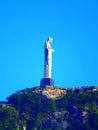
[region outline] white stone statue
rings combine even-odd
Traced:
[[[51,74],[52,64],[52,52],[54,52],[54,49],[52,49],[51,44],[53,40],[52,38],[48,38],[48,39],[45,44],[45,55],[44,68],[44,78],[51,78]]]

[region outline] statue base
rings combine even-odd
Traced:
[[[54,87],[54,80],[51,78],[45,78],[41,79],[40,87]]]

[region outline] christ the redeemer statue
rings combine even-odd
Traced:
[[[44,53],[44,78],[42,79],[41,80],[40,86],[44,87],[42,86],[46,87],[45,86],[47,87],[48,86],[54,86],[54,82],[52,78],[51,79],[52,65],[52,52],[54,52],[54,49],[52,49],[51,44],[53,40],[53,39],[49,37],[47,41],[45,42]]]
[[[44,56],[45,54],[44,65],[44,78],[51,78],[52,64],[52,52],[54,52],[54,49],[52,49],[51,44],[53,40],[52,38],[48,38],[48,39],[45,44],[45,49],[44,47],[45,51],[44,49],[45,53]]]

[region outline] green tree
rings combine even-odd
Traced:
[[[17,110],[13,107],[4,107],[0,108],[0,130],[16,130],[19,124],[19,114]]]
[[[55,112],[57,110],[57,106],[55,100],[51,100],[50,103],[50,110],[51,112]]]

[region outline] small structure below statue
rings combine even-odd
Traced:
[[[51,77],[52,69],[52,52],[54,52],[54,49],[52,49],[51,44],[53,40],[52,38],[48,38],[48,39],[45,44],[44,51],[44,77],[45,78],[41,79],[40,87],[53,87],[54,85],[54,81]]]

